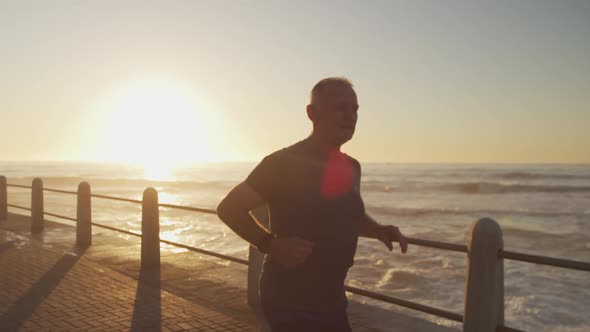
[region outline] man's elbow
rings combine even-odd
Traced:
[[[218,205],[216,209],[217,214],[218,218],[225,222],[227,220],[229,212],[228,203],[226,199],[223,199]]]
[[[221,201],[218,205],[216,209],[217,215],[222,221],[226,222],[233,217],[230,217],[237,214],[235,213],[240,213],[244,210],[242,206],[232,197],[227,197]]]

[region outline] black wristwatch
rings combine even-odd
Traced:
[[[261,252],[265,254],[269,254],[271,247],[271,242],[274,237],[272,234],[268,233],[262,237],[255,246]]]

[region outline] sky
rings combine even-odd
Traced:
[[[305,110],[312,85],[326,76],[345,76],[354,83],[360,106],[356,136],[342,150],[364,162],[501,163],[590,163],[590,1],[180,1],[0,1],[0,160],[110,161],[147,163],[165,159],[171,162],[256,161],[274,151],[305,138],[312,129]]]

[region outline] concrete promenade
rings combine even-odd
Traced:
[[[0,331],[232,331],[260,331],[255,310],[246,304],[246,289],[247,267],[162,245],[162,264],[159,271],[139,271],[140,238],[119,235],[109,230],[93,230],[93,246],[84,250],[74,247],[75,231],[73,227],[53,222],[46,222],[44,232],[39,235],[30,235],[30,217],[9,213],[8,220],[0,222]],[[354,331],[451,331],[423,320],[357,303],[352,303],[349,312]]]

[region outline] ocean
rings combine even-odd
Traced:
[[[483,217],[490,217],[498,221],[503,231],[505,249],[533,254],[590,261],[590,165],[399,164],[367,163],[363,166],[361,191],[368,212],[380,223],[397,225],[406,236],[462,244],[466,244],[471,223]],[[145,188],[152,187],[158,189],[160,202],[213,209],[230,189],[245,178],[255,163],[198,164],[168,172],[114,164],[46,162],[0,162],[0,175],[6,176],[9,184],[30,185],[34,177],[42,177],[45,187],[75,191],[79,182],[89,181],[93,193],[140,199]],[[404,256],[396,249],[391,253],[377,240],[360,239],[354,265],[347,278],[348,284],[408,300],[462,313],[465,282],[466,258],[464,254],[412,246]],[[526,330],[545,331],[590,331],[590,273],[506,260],[505,265],[505,309],[506,325]],[[167,239],[240,257],[247,257],[247,245],[213,215],[161,208],[161,237]],[[139,205],[93,198],[93,221],[137,232],[141,231]],[[75,196],[45,192],[45,211],[75,217],[76,209]],[[30,206],[30,190],[9,187],[9,203]],[[415,314],[439,324],[457,326],[448,320],[427,315]],[[394,306],[352,295],[355,300],[364,301],[387,308]],[[21,210],[9,208],[14,213],[27,213]],[[69,220],[47,219],[72,224]]]

